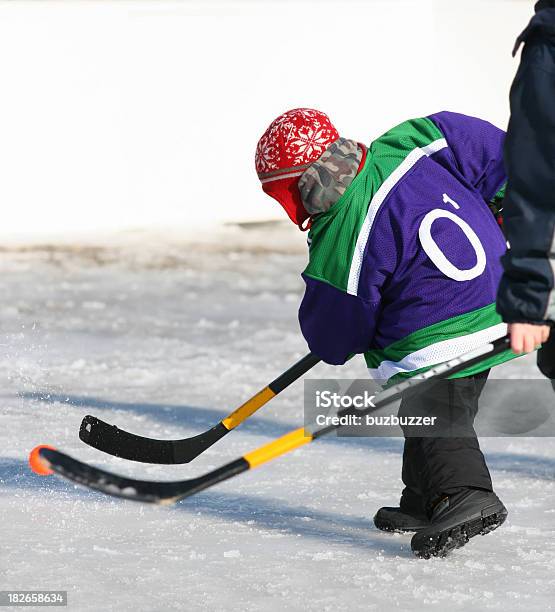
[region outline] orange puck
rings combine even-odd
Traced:
[[[29,464],[32,471],[37,474],[45,476],[50,475],[54,473],[50,468],[45,465],[39,454],[40,450],[44,448],[53,450],[57,450],[53,446],[47,445],[39,445],[32,450],[29,456]]]

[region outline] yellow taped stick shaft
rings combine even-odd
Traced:
[[[221,421],[225,428],[229,430],[233,429],[243,422],[255,412],[269,401],[276,395],[269,387],[265,387],[250,399]]]
[[[312,441],[312,436],[305,434],[304,428],[300,428],[283,436],[278,439],[263,446],[258,449],[247,454],[243,457],[249,464],[251,469],[304,445]]]

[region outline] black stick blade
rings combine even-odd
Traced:
[[[136,435],[104,422],[96,417],[88,415],[82,421],[79,435],[81,440],[96,449],[111,455],[139,462],[155,464],[181,464],[190,462],[249,417],[271,399],[316,365],[321,360],[310,352],[266,387],[211,429],[196,436],[179,440],[162,440]]]
[[[86,415],[82,421],[79,434],[80,439],[88,445],[113,456],[139,462],[155,464],[182,464],[190,462],[227,434],[229,430],[221,423],[198,435],[179,440],[162,440],[144,437],[136,435],[109,424],[91,415]]]
[[[249,469],[249,465],[245,459],[241,458],[200,477],[181,481],[148,481],[126,478],[84,463],[56,450],[46,448],[42,448],[38,454],[45,465],[61,476],[78,484],[101,492],[109,495],[134,501],[165,505],[169,505]]]

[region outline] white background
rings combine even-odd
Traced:
[[[446,109],[475,114],[505,128],[508,117],[508,90],[518,62],[510,57],[513,42],[532,14],[532,1],[373,0],[332,2],[0,2],[0,167],[1,237],[138,229],[193,229],[227,221],[263,219],[280,217],[279,206],[261,193],[253,165],[253,152],[260,134],[276,115],[290,107],[314,106],[328,113],[344,136],[368,142],[402,120]]]

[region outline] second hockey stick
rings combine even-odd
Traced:
[[[139,436],[107,423],[92,415],[85,416],[81,424],[79,435],[81,440],[90,446],[111,455],[133,461],[156,464],[182,464],[190,462],[251,416],[263,406],[320,362],[320,359],[310,352],[285,372],[214,426],[201,434],[187,438],[176,440],[162,440]]]
[[[177,481],[148,481],[129,478],[99,469],[87,463],[79,461],[51,447],[40,447],[36,449],[43,474],[55,473],[74,482],[109,495],[136,501],[165,505],[172,504],[246,471],[259,466],[341,428],[341,425],[332,425],[309,431],[302,427],[291,432],[221,467],[196,478]],[[506,336],[434,367],[417,377],[408,379],[383,390],[377,397],[373,408],[357,411],[359,415],[368,414],[399,399],[408,391],[421,389],[435,380],[452,376],[508,350],[510,345],[510,339]],[[348,413],[348,409],[338,412],[338,416]]]

